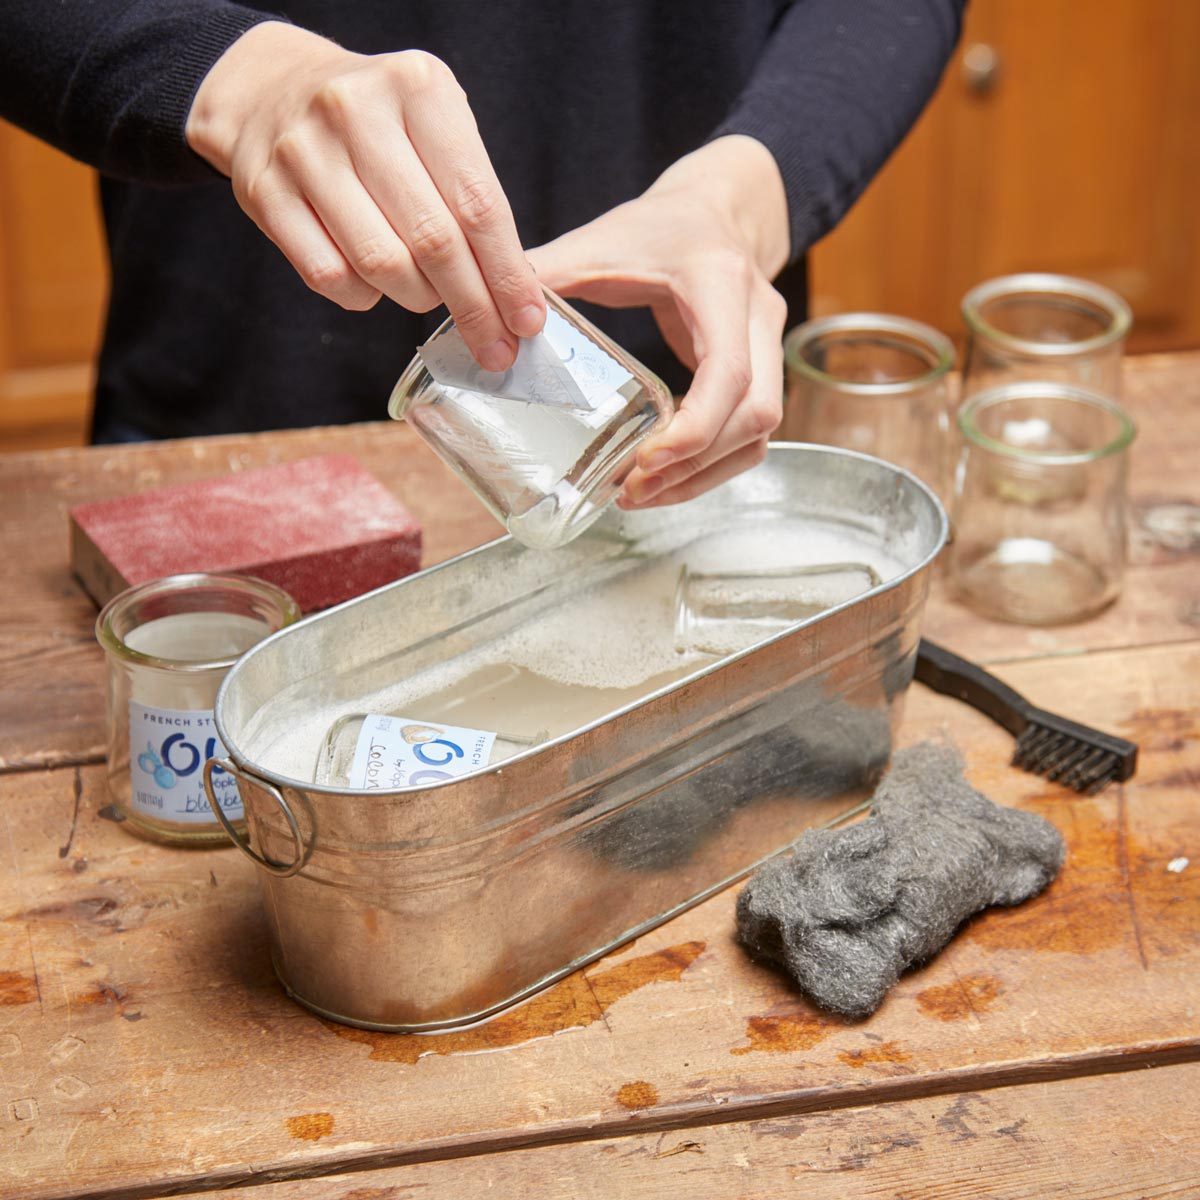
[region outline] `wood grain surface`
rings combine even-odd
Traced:
[[[1006,766],[1012,740],[973,711],[918,688],[909,695],[905,739],[950,735],[965,752],[973,780],[999,801],[1038,810],[1063,830],[1069,862],[1047,893],[1023,907],[978,917],[929,967],[907,976],[870,1021],[847,1024],[816,1013],[772,971],[750,961],[732,939],[733,888],[486,1025],[440,1036],[414,1037],[357,1031],[323,1022],[288,1001],[271,975],[259,896],[250,865],[233,851],[181,852],[142,844],[103,816],[100,767],[8,774],[0,782],[7,863],[0,889],[0,952],[6,967],[0,1058],[5,1088],[6,1198],[124,1197],[490,1151],[530,1144],[823,1111],[1200,1059],[1200,812],[1195,800],[1200,771],[1200,644],[1027,661],[1004,668],[1005,679],[1044,702],[1142,741],[1142,769],[1129,785],[1086,799]]]
[[[1034,902],[976,917],[931,965],[904,978],[874,1018],[851,1024],[817,1014],[772,971],[751,961],[733,941],[732,888],[481,1027],[426,1038],[370,1033],[324,1023],[289,1001],[273,977],[254,868],[232,849],[181,852],[142,843],[103,815],[102,674],[92,608],[67,573],[65,508],[77,501],[335,449],[353,451],[422,518],[429,564],[493,536],[491,518],[403,427],[385,425],[0,458],[3,684],[0,705],[0,1189],[2,1200],[133,1198],[254,1185],[253,1200],[381,1200],[491,1188],[532,1195],[775,1195],[1118,1196],[1196,1195],[1195,1063],[1200,1053],[1200,491],[1190,461],[1200,406],[1200,354],[1130,363],[1128,392],[1143,429],[1134,472],[1135,558],[1120,602],[1093,621],[1052,631],[985,623],[934,594],[927,632],[984,661],[1036,702],[1141,742],[1141,768],[1131,783],[1088,799],[1008,767],[1011,738],[973,711],[915,686],[908,695],[902,740],[949,736],[963,749],[971,779],[997,800],[1041,812],[1065,834],[1070,854],[1061,877]]]
[[[771,1200],[794,1195],[810,1200],[1051,1200],[1173,1200],[1200,1195],[1200,1161],[1194,1107],[1200,1088],[1200,1065],[1190,1064],[1100,1078],[1084,1078],[834,1111],[660,1131],[327,1177],[220,1191],[212,1200],[453,1200],[482,1194],[500,1200],[609,1200],[637,1195],[674,1200]],[[312,1115],[313,1136],[333,1136],[329,1113]]]

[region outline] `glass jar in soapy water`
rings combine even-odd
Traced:
[[[257,642],[300,618],[299,607],[285,591],[261,580],[233,575],[195,573],[170,576],[131,588],[109,601],[98,617],[95,633],[107,659],[107,770],[110,799],[128,829],[152,840],[180,845],[227,844],[227,836],[210,808],[202,780],[205,761],[226,753],[216,733],[213,710],[217,692],[236,659]],[[240,828],[244,809],[233,778],[214,774],[214,787],[226,816]]]
[[[657,377],[562,300],[547,290],[547,322],[540,336],[521,339],[514,365],[503,374],[482,370],[449,319],[422,346],[392,392],[388,411],[394,419],[405,419],[455,473],[460,476],[515,539],[530,548],[560,548],[586,529],[618,494],[639,443],[667,421],[674,410],[669,390]]]

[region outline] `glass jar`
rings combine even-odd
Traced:
[[[515,539],[527,546],[544,549],[563,546],[594,522],[619,492],[639,444],[668,419],[674,409],[669,391],[657,377],[562,300],[547,290],[547,322],[542,335],[521,340],[515,365],[504,373],[486,372],[476,364],[449,318],[421,348],[394,388],[387,411],[395,419],[405,419],[455,473],[460,476]]]
[[[1058,274],[1026,273],[994,278],[975,287],[963,298],[962,313],[969,332],[963,383],[963,397],[1004,385],[1026,381],[1058,383],[1082,388],[1118,400],[1121,393],[1121,358],[1132,318],[1128,304],[1113,291],[1091,281]]]
[[[1059,384],[1026,382],[989,390],[970,398],[957,414],[963,445],[958,466],[954,512],[956,535],[947,552],[949,578],[961,601],[992,619],[1047,626],[1081,619],[1102,609],[1118,595],[1125,565],[1128,449],[1136,434],[1130,417],[1108,397]]]
[[[205,796],[202,776],[205,760],[226,754],[216,734],[212,710],[219,687],[236,659],[254,644],[301,617],[299,608],[286,592],[266,582],[241,576],[197,573],[171,576],[131,588],[110,601],[99,614],[95,633],[107,659],[107,720],[108,784],[111,801],[130,829],[153,840],[177,844],[219,844],[228,841]],[[243,810],[235,782],[221,771],[214,772],[214,787],[231,822],[242,822]]]
[[[864,563],[838,562],[769,569],[730,571],[697,571],[683,564],[675,593],[675,646],[677,653],[700,653],[721,657],[738,652],[811,617],[858,597],[883,582],[875,568]]]
[[[781,434],[788,439],[831,445],[874,455],[911,471],[945,500],[948,494],[949,437],[951,412],[948,374],[954,363],[954,349],[948,338],[925,324],[886,314],[850,313],[811,320],[789,332],[785,340],[787,402]]]

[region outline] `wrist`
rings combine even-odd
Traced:
[[[790,253],[790,228],[785,187],[775,158],[764,144],[746,135],[729,135],[716,139],[674,163],[650,188],[649,193],[675,191],[706,203],[734,233],[765,275],[772,280],[786,264]]]
[[[191,106],[185,128],[185,138],[190,148],[225,175],[230,175],[234,148],[245,123],[253,114],[305,78],[309,72],[348,52],[318,35],[283,22],[271,21],[254,25],[229,46],[201,82]]]

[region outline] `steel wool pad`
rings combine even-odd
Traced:
[[[875,1011],[903,971],[940,951],[965,919],[989,905],[1015,905],[1041,892],[1056,875],[1065,857],[1061,835],[1042,816],[997,805],[965,781],[961,757],[952,746],[925,742],[897,754],[890,771],[877,790],[869,818],[843,829],[807,831],[791,853],[770,861],[754,875],[739,897],[737,908],[738,937],[753,953],[781,964],[817,1005],[859,1019]]]

